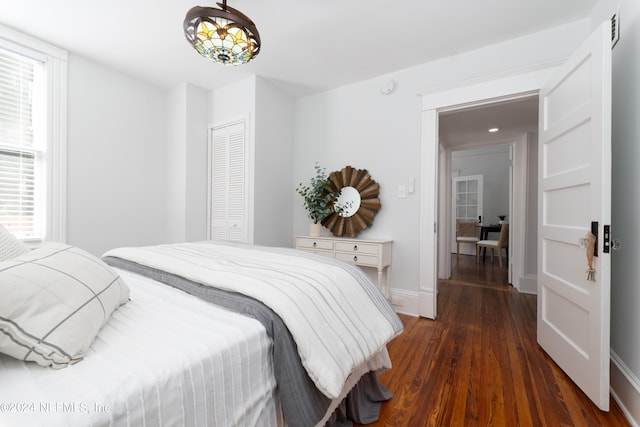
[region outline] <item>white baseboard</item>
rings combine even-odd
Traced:
[[[418,318],[419,314],[419,294],[416,292],[408,291],[395,288],[391,288],[391,303],[396,312],[413,316]]]
[[[518,284],[518,290],[520,293],[531,294],[537,295],[537,275],[528,275],[519,277]]]
[[[433,289],[421,289],[418,295],[418,315],[430,319],[435,319],[437,315],[436,303],[437,289],[435,294]]]
[[[610,383],[611,393],[614,399],[620,407],[628,421],[632,426],[637,427],[640,425],[640,381],[636,376],[617,355],[614,351],[611,351],[610,376]]]

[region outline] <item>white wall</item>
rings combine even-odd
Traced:
[[[406,185],[414,177],[419,184],[421,173],[431,173],[420,169],[421,105],[420,92],[456,85],[566,58],[589,33],[589,22],[585,20],[473,51],[456,55],[384,76],[300,99],[297,106],[296,115],[294,158],[294,182],[307,181],[313,172],[313,165],[316,160],[329,171],[337,170],[347,165],[368,169],[374,179],[380,183],[382,208],[376,218],[372,228],[360,234],[364,238],[389,238],[394,240],[393,249],[392,288],[417,294],[419,289],[419,270],[420,188],[416,184],[416,192],[402,199],[397,197],[398,185]],[[294,201],[294,234],[308,234],[308,221],[299,196]],[[387,80],[394,80],[398,89],[388,95],[381,94],[380,87]]]
[[[640,144],[640,122],[638,118],[640,106],[640,4],[637,0],[600,0],[592,16],[592,25],[594,29],[604,20],[609,19],[620,5],[620,39],[612,53],[613,66],[612,113],[612,238],[621,240],[622,248],[612,253],[611,311],[612,390],[635,425],[640,425],[640,345],[640,285],[640,264],[637,257],[640,252],[640,192],[637,187],[640,180]]]
[[[209,97],[210,91],[191,85],[187,85],[187,108],[186,113],[187,117],[186,128],[186,173],[185,220],[185,241],[192,241],[205,240],[207,236],[207,183],[208,179],[207,146],[208,141],[207,128],[209,116]]]
[[[165,160],[166,164],[165,180],[166,178],[165,199],[166,236],[167,242],[180,242],[185,240],[185,231],[184,227],[186,211],[185,207],[186,196],[185,189],[187,185],[186,180],[186,125],[187,92],[186,83],[169,91],[167,97],[166,156]]]
[[[209,119],[211,124],[223,123],[227,121],[236,119],[247,114],[253,115],[255,108],[255,98],[256,76],[251,76],[238,82],[210,92],[211,96],[210,111]]]
[[[164,241],[165,207],[164,203],[165,175],[164,159],[166,138],[165,117],[166,91],[108,69],[71,53],[68,66],[68,146],[67,241],[97,255],[118,246],[154,244]]]
[[[207,239],[206,221],[207,205],[207,127],[209,116],[209,91],[189,84],[183,84],[168,91],[167,109],[166,190],[166,241],[171,242],[197,241]]]
[[[259,77],[256,82],[256,97],[255,124],[256,128],[254,181],[255,185],[254,200],[256,211],[254,219],[254,243],[271,246],[290,246],[293,239],[291,224],[294,212],[289,208],[293,203],[293,196],[291,191],[293,179],[293,145],[294,101],[286,94],[266,80]]]
[[[291,191],[293,179],[292,169],[293,159],[293,132],[295,112],[295,101],[266,79],[253,76],[237,83],[212,92],[210,123],[217,124],[243,117],[249,117],[248,141],[250,162],[250,192],[249,196],[250,224],[249,233],[251,242],[262,245],[275,246],[290,246],[293,240],[291,224],[292,220],[292,211],[290,207],[293,203]]]

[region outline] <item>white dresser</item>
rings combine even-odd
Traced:
[[[302,250],[336,258],[343,261],[350,262],[357,265],[376,268],[378,273],[378,281],[377,286],[388,300],[390,297],[390,272],[392,256],[392,240],[368,240],[348,238],[330,237],[322,237],[296,236],[296,249]],[[383,274],[387,275],[383,285]]]

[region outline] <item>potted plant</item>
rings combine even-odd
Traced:
[[[310,235],[316,237],[320,235],[321,227],[321,221],[328,215],[334,211],[334,199],[340,195],[331,193],[327,189],[327,185],[329,181],[325,170],[316,162],[314,167],[315,171],[315,175],[310,180],[309,185],[299,184],[296,190],[304,199],[304,206],[307,211],[309,217],[313,222],[310,228]]]

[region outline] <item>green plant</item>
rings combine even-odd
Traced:
[[[325,169],[316,162],[314,167],[315,171],[315,176],[311,177],[309,186],[300,183],[295,190],[304,198],[304,206],[308,213],[309,218],[315,223],[321,222],[325,217],[334,211],[333,203],[337,195],[327,190],[327,185],[329,182]]]

